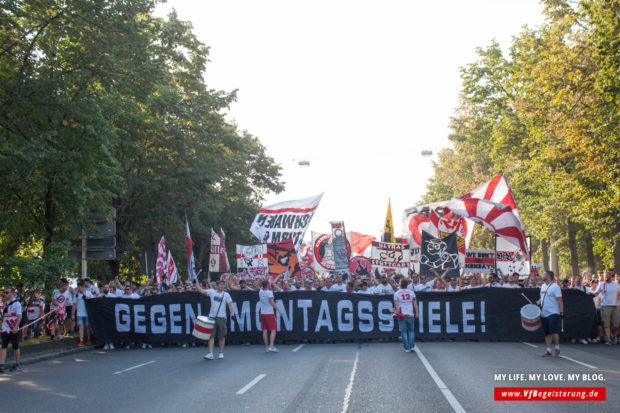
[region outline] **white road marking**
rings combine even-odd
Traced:
[[[291,351],[293,352],[296,352],[300,350],[304,345],[305,344],[301,344],[299,345],[295,348]]]
[[[245,393],[256,384],[265,377],[266,377],[266,374],[260,374],[245,386],[243,388],[236,392],[237,395],[242,395]]]
[[[598,367],[582,362],[566,356],[560,355],[560,357],[573,362],[584,366],[593,369],[598,369]]]
[[[124,370],[118,371],[112,374],[120,374],[124,372],[130,371],[137,368],[150,364],[157,362],[155,361],[157,360],[153,360],[139,365],[128,368]]]
[[[524,342],[520,342],[523,344],[534,348],[538,348],[538,346],[536,345],[534,345],[530,343]]]
[[[435,371],[421,351],[419,345],[416,345],[415,350],[416,353],[436,384],[442,392],[444,396],[447,400],[456,413],[466,413],[465,409],[463,408]]]
[[[341,413],[346,413],[348,409],[354,381],[355,376],[357,369],[359,359],[360,351],[360,347],[358,347],[355,358],[352,371],[350,376],[349,383],[347,387],[345,392],[345,396]]]

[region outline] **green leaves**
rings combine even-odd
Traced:
[[[607,248],[597,248],[601,256],[608,257],[613,246],[615,222],[620,220],[620,180],[618,164],[620,147],[617,94],[620,83],[620,40],[620,6],[617,1],[605,0],[582,1],[577,6],[563,0],[549,0],[545,2],[546,23],[537,30],[525,29],[513,40],[509,57],[504,57],[497,42],[477,51],[480,59],[462,69],[463,87],[460,106],[451,123],[454,151],[445,151],[435,169],[435,177],[431,180],[426,200],[442,197],[451,192],[458,195],[478,185],[501,171],[507,176],[528,232],[540,238],[553,237],[563,239],[566,234],[565,222],[568,217],[593,234],[598,246],[607,243]]]
[[[179,21],[175,13],[162,20],[151,15],[155,1],[83,0],[70,1],[30,0],[4,2],[0,17],[0,118],[0,184],[5,189],[0,195],[3,210],[0,216],[0,254],[17,255],[21,246],[37,238],[46,252],[56,242],[71,238],[69,229],[93,211],[116,211],[118,255],[121,261],[121,271],[135,270],[137,252],[153,249],[163,233],[182,267],[185,244],[184,212],[189,210],[193,234],[197,240],[207,236],[211,226],[224,227],[229,233],[229,244],[249,238],[247,230],[263,196],[269,191],[281,192],[280,170],[257,139],[226,121],[223,114],[235,99],[235,93],[209,90],[203,77],[208,59],[208,48],[195,37],[190,24]]]

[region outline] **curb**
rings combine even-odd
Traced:
[[[86,346],[84,347],[78,347],[65,350],[57,352],[52,352],[41,354],[37,356],[25,358],[20,360],[20,365],[27,365],[49,360],[73,354],[75,354],[87,351],[94,350],[96,346]],[[6,362],[9,362],[8,358]]]

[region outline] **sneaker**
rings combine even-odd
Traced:
[[[600,338],[597,337],[593,339],[592,338],[591,343],[595,343],[596,344],[600,343]]]
[[[582,340],[581,338],[580,343],[585,345],[589,344],[587,340],[583,339]]]
[[[56,340],[60,340],[63,339],[63,335],[61,334],[62,335],[58,335],[56,338]]]
[[[183,348],[187,348],[188,347],[187,343],[184,343],[180,346]]]
[[[115,348],[113,344],[110,344],[109,347],[110,350],[114,350]]]
[[[560,349],[555,349],[553,355],[553,357],[559,357],[560,353]]]
[[[143,343],[141,347],[143,348],[141,349],[147,349],[147,344],[145,343]]]
[[[152,345],[151,344],[147,344],[147,347],[150,349],[152,349]]]
[[[221,351],[218,355],[218,359],[223,359],[224,357],[224,353],[222,352]]]
[[[108,344],[105,344],[103,349],[105,350],[103,351],[108,351],[110,349]]]
[[[276,353],[280,351],[275,347],[271,347],[269,350],[272,352]]]
[[[92,343],[91,340],[87,340],[85,344],[85,345],[89,346],[93,344]]]
[[[128,350],[132,347],[130,345],[126,345],[125,348],[127,350]]]
[[[211,353],[206,354],[203,358],[209,360],[213,360],[214,356],[213,358],[213,353],[209,352]]]
[[[266,348],[265,351],[266,353],[270,353],[271,351],[271,349],[270,348]]]
[[[12,367],[11,367],[9,371],[21,371],[22,369],[20,365],[18,364],[16,364]]]
[[[415,348],[414,348],[410,349],[411,354],[412,353],[415,353],[416,352]]]
[[[545,351],[545,353],[541,355],[541,357],[545,357],[553,355],[550,353],[551,352]]]
[[[612,335],[612,344],[618,344],[618,337],[613,337]]]
[[[79,347],[83,347],[84,346],[84,342],[83,341],[79,341],[78,346]]]
[[[408,349],[404,349],[405,354],[406,353],[409,353],[411,351]]]

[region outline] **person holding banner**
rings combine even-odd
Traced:
[[[401,333],[403,342],[404,350],[407,353],[415,351],[414,318],[418,318],[418,304],[415,293],[408,288],[409,281],[403,278],[400,282],[400,289],[394,293],[394,307],[398,312],[398,318],[399,329]]]
[[[232,299],[229,293],[223,290],[225,282],[219,279],[216,283],[216,289],[203,289],[197,283],[197,288],[198,292],[209,296],[211,304],[209,314],[209,318],[215,319],[215,323],[211,337],[208,342],[208,346],[209,352],[202,358],[209,360],[213,360],[213,353],[215,338],[217,335],[219,351],[218,359],[224,359],[225,337],[227,333],[226,316],[226,305],[228,307],[231,317],[236,317],[232,305]],[[221,306],[227,304],[223,307]]]
[[[262,287],[259,291],[260,309],[260,321],[263,339],[267,353],[272,352],[280,352],[274,345],[277,327],[277,321],[275,315],[274,310],[278,312],[282,315],[282,313],[275,303],[273,292],[270,288],[270,283],[267,279],[261,282]],[[274,281],[273,288],[276,292],[280,289]]]
[[[563,323],[564,313],[562,294],[560,287],[554,280],[554,272],[545,270],[543,278],[544,284],[541,288],[540,294],[540,298],[536,303],[542,307],[541,316],[542,324],[545,335],[546,351],[542,356],[552,356],[551,347],[552,341],[554,345],[553,357],[558,357],[560,353],[559,340],[559,334],[561,329],[560,324]]]

